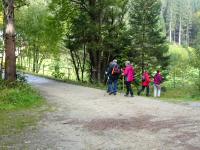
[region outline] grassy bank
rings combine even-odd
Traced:
[[[167,91],[162,93],[162,97],[160,97],[164,100],[170,101],[173,102],[184,102],[195,101],[199,101],[200,103],[200,92],[199,94],[197,90],[196,92],[194,87],[180,87],[178,88],[167,88]]]
[[[7,83],[4,81],[0,81],[0,110],[14,110],[24,108],[29,108],[35,106],[40,106],[43,102],[43,100],[39,93],[27,84],[22,83],[18,82],[12,83]]]
[[[33,127],[37,123],[40,118],[42,114],[42,112],[46,110],[46,107],[42,107],[40,106],[44,106],[45,103],[43,99],[37,91],[27,84],[18,82],[12,83],[8,83],[4,81],[0,81],[0,140],[0,145],[4,145],[6,146],[11,144],[3,138],[6,137],[14,136],[19,133],[23,131],[25,128],[29,127]]]

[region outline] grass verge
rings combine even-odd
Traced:
[[[0,110],[14,110],[16,109],[27,108],[35,106],[40,106],[44,102],[43,99],[37,91],[27,84],[18,82],[12,83],[8,83],[4,81],[0,81]]]
[[[168,88],[166,92],[163,92],[161,96],[162,96],[161,99],[173,102],[188,102],[192,101],[195,102],[200,101],[200,93],[197,92],[199,91],[195,91],[195,89],[191,87],[185,88],[181,87],[183,88],[179,87],[181,88]]]
[[[0,145],[9,146],[11,145],[7,143],[10,138],[8,138],[14,136],[17,134],[23,131],[24,131],[25,128],[35,126],[38,121],[39,121],[41,116],[42,116],[43,112],[47,110],[47,107],[41,107],[43,106],[47,106],[41,95],[40,97],[39,92],[34,89],[29,85],[24,83],[17,82],[9,83],[4,81],[0,81],[0,140]]]

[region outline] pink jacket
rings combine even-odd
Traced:
[[[123,73],[126,78],[126,81],[130,82],[134,81],[134,73],[135,75],[134,69],[132,65],[128,65],[130,66],[126,66],[125,71],[124,69]]]

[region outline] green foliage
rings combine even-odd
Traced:
[[[43,61],[44,60],[52,55],[54,55],[58,54],[60,50],[59,48],[61,39],[62,39],[62,33],[63,35],[62,29],[58,23],[50,12],[47,5],[48,3],[45,1],[40,0],[38,1],[31,1],[29,5],[27,6],[21,7],[16,13],[16,20],[17,40],[17,44],[19,56],[18,57],[18,62],[20,62],[25,58],[29,59],[29,69],[32,62],[32,70],[37,73],[39,72],[41,65]],[[20,65],[24,65],[21,62]]]
[[[196,84],[199,94],[200,92],[200,58],[199,60],[200,56],[200,11],[198,12],[194,15],[193,23],[194,21],[194,28],[196,32],[197,33],[193,34],[194,38],[194,40],[192,44],[192,45],[194,48],[195,49],[193,53],[193,58],[191,62],[192,66],[198,70],[198,76],[195,81],[196,82],[195,86]]]
[[[28,46],[37,47],[41,50],[46,51],[48,50],[50,52],[56,49],[58,42],[60,39],[60,33],[61,35],[59,28],[56,23],[51,16],[48,11],[44,4],[45,3],[39,2],[41,3],[30,4],[30,6],[26,7],[27,6],[20,8],[20,9],[16,14],[16,26],[18,34],[22,37],[25,42],[27,42]]]
[[[56,78],[57,79],[63,79],[63,78],[65,74],[66,73],[60,72],[58,72],[54,71],[53,73],[52,71],[52,76]]]
[[[172,98],[191,100],[191,99],[196,100],[194,99],[199,100],[200,98],[199,93],[200,95],[198,84],[199,86],[199,73],[198,69],[194,67],[195,66],[191,63],[193,62],[195,57],[194,54],[196,50],[192,48],[189,47],[187,48],[173,44],[174,45],[170,45],[169,53],[171,57],[169,69],[169,73],[167,77],[167,81],[163,83],[166,88],[167,88],[167,92],[162,96],[165,98]]]
[[[200,99],[200,94],[195,90],[193,86],[187,86],[185,87],[171,88],[167,88],[167,91],[162,93],[162,99],[166,99],[167,101],[176,102],[180,102],[178,101],[182,102],[185,101],[185,102],[189,101],[188,102],[192,100],[193,101],[199,101]]]
[[[21,83],[26,83],[27,81],[26,76],[22,73],[18,72],[17,75],[17,81]]]
[[[8,110],[12,109],[25,108],[35,106],[42,104],[42,98],[39,94],[38,92],[33,89],[28,85],[23,83],[18,82],[14,82],[12,83],[4,81],[0,81],[0,110]]]
[[[60,60],[61,59],[57,58],[56,57],[54,67],[53,68],[54,70],[51,75],[55,78],[58,79],[63,79],[65,75],[65,73],[61,72],[60,64]]]
[[[130,35],[129,35],[132,41],[132,42],[131,46],[126,54],[129,58],[131,60],[136,64],[142,68],[142,72],[145,68],[145,64],[148,64],[153,66],[153,68],[156,68],[156,66],[160,66],[162,69],[166,69],[168,65],[169,56],[167,55],[168,49],[165,36],[162,33],[162,29],[159,24],[160,19],[160,15],[161,3],[159,0],[138,0],[136,1],[131,1],[130,8],[130,14],[129,12],[130,18]]]

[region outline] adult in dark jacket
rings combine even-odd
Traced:
[[[158,70],[154,77],[154,97],[160,97],[161,91],[161,84],[163,80],[163,77],[161,75],[159,70]]]
[[[118,66],[117,61],[115,58],[110,64],[108,70],[108,89],[109,95],[113,94],[116,95],[117,93],[117,92],[118,88],[117,90],[119,76],[121,73],[119,65]],[[118,70],[118,72],[115,72],[115,70]]]

